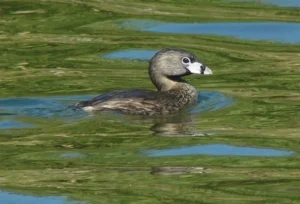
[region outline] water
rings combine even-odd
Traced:
[[[41,197],[25,195],[13,193],[0,191],[0,198],[1,204],[45,204],[70,204],[81,203],[83,202],[68,201],[66,197],[48,196],[50,197]]]
[[[121,59],[138,60],[143,60],[147,61],[149,60],[156,54],[157,50],[148,50],[136,49],[133,49],[129,50],[123,50],[110,53],[101,56],[102,58],[115,59]]]
[[[277,42],[288,43],[300,43],[300,23],[273,22],[252,22],[214,23],[169,23],[156,21],[136,20],[130,20],[124,22],[120,24],[121,27],[137,29],[144,31],[163,33],[195,34],[199,34],[218,35],[250,40],[261,40]]]
[[[300,1],[298,0],[233,0],[236,1],[247,1],[258,2],[260,3],[273,5],[283,7],[300,7]]]
[[[93,96],[87,95],[81,96],[68,96],[46,97],[36,97],[28,98],[24,97],[20,98],[14,98],[0,99],[0,129],[6,129],[25,128],[34,127],[34,124],[24,123],[17,121],[20,116],[23,120],[24,117],[31,118],[57,118],[61,119],[66,122],[72,122],[81,118],[87,115],[87,113],[80,110],[74,111],[71,106],[78,101],[88,99]],[[2,115],[1,112],[5,112]]]
[[[27,128],[32,127],[32,124],[17,122],[19,121],[9,120],[2,120],[4,121],[0,121],[0,129],[6,129],[19,128],[17,129],[22,128]]]
[[[58,116],[61,117],[68,116],[69,114],[73,115],[74,111],[68,107],[78,101],[85,100],[93,96],[87,95],[83,95],[81,96],[68,96],[46,97],[36,97],[28,98],[24,97],[20,98],[16,98],[0,99],[0,110],[5,110],[5,112],[10,114],[17,115],[37,117],[43,117],[45,118]]]
[[[26,116],[38,118],[64,118],[79,117],[83,116],[85,112],[81,111],[74,111],[71,106],[75,103],[79,101],[88,99],[94,96],[90,95],[84,95],[80,96],[68,96],[46,97],[33,97],[25,98],[27,97],[18,98],[14,98],[0,99],[0,117],[1,115],[1,110],[5,112],[5,118],[14,118],[17,116]]]
[[[18,122],[18,117],[39,118],[46,118],[61,119],[67,123],[75,121],[83,118],[89,114],[84,111],[80,110],[73,110],[72,105],[79,101],[86,100],[93,98],[96,95],[79,95],[75,96],[54,96],[48,97],[16,98],[0,99],[0,114],[2,109],[6,116],[0,116],[0,129],[23,128],[33,127],[35,124],[24,123]],[[188,110],[188,114],[199,114],[203,112],[212,111],[216,111],[221,109],[226,108],[232,105],[234,101],[232,98],[218,92],[205,91],[201,91],[199,94],[198,104]]]
[[[81,153],[75,152],[66,152],[68,153],[63,153],[59,155],[59,157],[64,158],[71,158],[69,159],[76,158],[82,158],[86,157],[86,155]]]
[[[215,111],[220,110],[226,108],[230,106],[234,103],[234,99],[223,94],[219,92],[207,91],[200,91],[198,97],[198,102],[194,107],[189,110],[190,113],[194,113],[195,114],[204,112],[209,111]]]
[[[279,150],[267,148],[242,147],[241,147],[222,144],[211,144],[209,145],[202,145],[183,147],[174,148],[159,150],[149,150],[142,152],[145,154],[151,157],[172,156],[195,155],[202,155],[223,156],[258,156],[271,157],[290,156],[295,153],[292,151]]]

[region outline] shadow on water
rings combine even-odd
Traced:
[[[128,121],[132,122],[153,124],[151,129],[155,134],[165,136],[203,136],[213,134],[213,132],[198,132],[195,124],[199,122],[199,115],[206,112],[220,110],[228,107],[232,105],[234,101],[233,99],[219,92],[205,91],[201,91],[199,94],[198,103],[184,112],[179,114],[165,117],[139,117],[124,115],[116,113],[115,114],[104,113],[94,114],[96,120],[105,120],[105,114],[109,116],[113,115],[113,120],[128,123]],[[0,99],[0,114],[2,109],[7,115],[0,117],[0,128],[19,128],[32,127],[31,124],[21,123],[18,121],[18,117],[39,118],[45,118],[62,119],[67,123],[86,118],[89,114],[81,110],[73,110],[72,105],[79,101],[86,100],[93,98],[93,95],[84,95],[80,96],[71,96],[49,97],[21,98],[16,98]]]
[[[276,42],[289,43],[300,43],[300,23],[274,22],[235,22],[213,23],[170,23],[158,21],[136,20],[129,20],[121,23],[119,26],[126,28],[152,32],[165,33],[197,34],[219,35],[223,36],[234,37],[242,39],[253,40],[263,40]]]
[[[1,204],[42,204],[40,203],[47,204],[80,204],[85,203],[87,202],[82,202],[68,201],[66,197],[56,197],[52,196],[46,197],[38,197],[26,195],[12,193],[0,191],[0,198]]]
[[[243,2],[258,2],[264,4],[268,4],[277,6],[282,7],[300,7],[300,1],[298,0],[232,0],[230,1]]]
[[[234,146],[223,144],[210,144],[208,145],[203,145],[183,147],[167,149],[159,150],[148,150],[143,152],[143,154],[145,154],[151,157],[174,156],[191,155],[202,155],[223,156],[260,156],[271,157],[290,156],[295,153],[292,151],[279,150],[266,148],[243,147]]]

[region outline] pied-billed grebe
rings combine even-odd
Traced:
[[[158,90],[156,91],[135,89],[131,90],[114,91],[96,97],[90,100],[78,102],[75,106],[83,109],[87,111],[115,111],[129,114],[150,115],[165,114],[172,113],[197,102],[198,94],[195,88],[180,77],[192,74],[201,74],[208,75],[212,74],[212,71],[198,60],[193,54],[181,49],[173,49],[169,48],[160,51],[154,55],[149,64],[149,73],[151,80]]]

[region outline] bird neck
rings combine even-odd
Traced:
[[[160,91],[169,91],[173,89],[194,90],[194,87],[191,85],[186,81],[179,76],[173,76],[169,77],[165,76],[156,76],[152,75],[150,77],[153,83],[159,92]]]

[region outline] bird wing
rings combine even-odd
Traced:
[[[160,100],[158,99],[163,98],[163,94],[157,91],[145,90],[133,89],[135,90],[126,90],[116,91],[110,92],[106,94],[100,95],[90,100],[80,102],[75,106],[80,107],[85,107],[92,106],[94,111],[112,110],[127,113],[143,114],[147,115],[152,114],[156,112],[161,112],[163,106],[162,104],[164,100]]]

